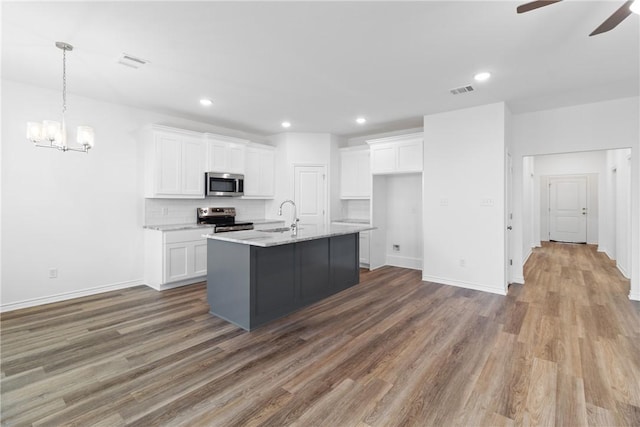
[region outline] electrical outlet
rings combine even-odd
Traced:
[[[398,252],[400,251],[400,246],[396,244],[394,244],[393,247],[393,251]]]
[[[466,265],[466,260],[464,259],[460,259],[459,262],[460,267],[465,267]]]
[[[49,270],[49,278],[54,279],[58,277],[58,272],[57,268],[52,268],[50,269]]]

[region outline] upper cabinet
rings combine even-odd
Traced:
[[[370,156],[369,147],[340,148],[341,167],[340,171],[341,175],[340,198],[344,199],[368,199],[371,195],[371,181]]]
[[[204,198],[204,143],[201,134],[162,126],[154,125],[144,133],[144,153],[145,197],[152,198]]]
[[[366,141],[370,145],[371,153],[371,174],[386,174],[422,172],[423,168],[423,133],[410,134],[371,140]]]
[[[247,198],[253,198],[264,199],[273,198],[275,194],[275,148],[271,146],[252,144],[246,147],[246,166],[244,184],[244,196]]]
[[[245,167],[245,160],[246,148],[248,141],[242,139],[206,133],[205,135],[206,153],[206,171],[210,172],[229,173],[244,174],[246,170]]]

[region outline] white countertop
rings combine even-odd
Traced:
[[[190,223],[186,224],[179,224],[157,225],[146,225],[142,228],[160,231],[172,231],[185,230],[207,228],[213,228],[213,224],[203,224]],[[255,224],[279,224],[283,222],[282,220],[272,219],[250,219],[246,220],[238,219],[237,222],[251,222]]]
[[[339,224],[359,224],[366,225],[370,224],[370,220],[364,219],[352,219],[346,218],[348,219],[343,219],[333,220],[332,223]]]
[[[332,224],[327,226],[321,225],[309,225],[301,224],[297,236],[292,236],[290,231],[280,232],[270,232],[254,230],[240,231],[212,234],[207,234],[204,236],[210,239],[263,247],[268,247],[305,241],[334,236],[350,234],[374,229],[374,227],[367,225],[344,225]]]

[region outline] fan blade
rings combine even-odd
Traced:
[[[538,0],[527,3],[523,4],[517,7],[517,12],[518,14],[527,12],[546,6],[556,3],[562,0]]]
[[[588,36],[592,36],[606,32],[611,30],[621,23],[625,19],[633,12],[630,9],[631,4],[635,1],[632,0],[627,1],[607,19]]]

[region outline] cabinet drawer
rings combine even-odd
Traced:
[[[164,234],[165,244],[180,242],[196,241],[205,239],[201,235],[213,233],[213,228],[204,227],[202,228],[185,230],[167,231]]]

